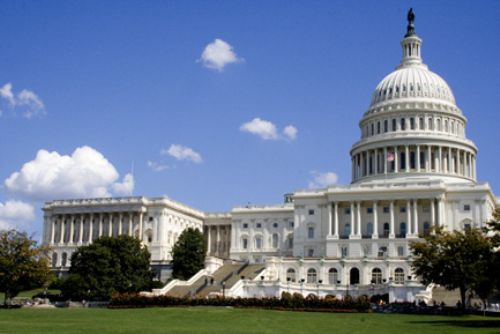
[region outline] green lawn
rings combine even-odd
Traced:
[[[123,333],[146,333],[150,334],[161,333],[221,333],[225,334],[240,333],[322,333],[349,334],[368,333],[372,334],[383,333],[414,334],[427,333],[500,333],[500,319],[486,318],[475,316],[452,317],[387,314],[355,314],[288,312],[262,310],[192,307],[194,308],[160,308],[115,310],[101,309],[34,309],[0,310],[0,333]]]

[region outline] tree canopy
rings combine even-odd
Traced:
[[[0,231],[0,291],[5,293],[4,304],[11,298],[15,297],[19,292],[39,287],[48,281],[50,273],[48,265],[47,248],[43,246],[38,246],[36,241],[29,237],[25,232],[21,232],[14,230],[9,230],[5,231]]]
[[[108,300],[114,292],[136,292],[149,289],[152,283],[153,274],[150,268],[150,254],[146,247],[142,247],[138,239],[128,236],[120,236],[116,237],[102,237],[96,240],[90,245],[81,247],[72,254],[69,275],[63,282],[61,288],[63,294],[67,297],[74,299]]]
[[[198,229],[188,228],[182,232],[174,246],[172,251],[173,263],[173,277],[186,280],[191,277],[204,267],[205,251],[205,244],[203,234]]]
[[[446,232],[440,229],[424,237],[425,241],[413,243],[411,247],[414,255],[413,268],[424,284],[436,283],[450,290],[459,288],[461,297],[461,303],[464,308],[466,306],[466,292],[474,292],[480,296],[483,302],[493,289],[493,283],[494,257],[492,244],[490,240],[480,229],[468,229],[461,231]]]

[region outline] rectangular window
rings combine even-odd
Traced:
[[[464,211],[470,211],[470,206],[471,205],[468,204],[464,205]]]
[[[397,251],[399,257],[401,257],[405,256],[405,251],[404,246],[398,246]]]
[[[415,129],[415,123],[414,118],[410,118],[410,129],[413,130]]]
[[[377,134],[380,134],[380,122],[381,121],[377,122]]]
[[[341,247],[341,256],[344,257],[348,257],[348,246],[345,246]]]
[[[256,228],[261,228],[262,226],[262,224],[261,223],[257,223],[256,226]]]
[[[388,132],[388,120],[385,120],[384,123],[384,133]]]
[[[424,119],[425,118],[421,117],[419,119],[419,129],[422,130],[424,129]]]
[[[369,207],[371,208],[367,208],[367,213],[369,214],[373,214],[373,208]]]
[[[292,228],[294,227],[294,222],[292,221],[289,222],[289,227]]]
[[[386,255],[387,251],[387,247],[383,246],[381,247],[379,247],[378,253],[378,257],[384,257]]]
[[[310,239],[314,239],[314,227],[308,227],[308,238]]]
[[[397,122],[396,119],[392,119],[392,131],[396,131],[397,126]]]
[[[346,215],[349,215],[351,212],[350,208],[346,208],[344,212],[345,212]]]
[[[406,211],[406,207],[402,206],[401,208],[400,206],[400,213],[405,213]]]
[[[247,229],[248,227],[248,223],[243,223],[243,225],[242,225],[244,229]]]
[[[310,209],[309,211],[308,209],[308,214],[310,215],[314,215],[315,214],[315,210],[314,209]]]
[[[383,209],[383,213],[390,213],[390,208],[388,207],[384,207]]]
[[[242,240],[243,242],[243,249],[248,249],[248,238],[247,240],[246,238]]]

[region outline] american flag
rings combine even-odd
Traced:
[[[395,154],[392,152],[388,152],[387,157],[387,161],[390,161],[391,162],[395,160]]]

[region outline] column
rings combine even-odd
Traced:
[[[427,146],[427,157],[425,167],[426,165],[426,172],[430,172],[431,168],[431,162],[432,156],[431,145]]]
[[[411,236],[412,231],[411,214],[411,204],[410,200],[407,200],[406,206],[407,220],[406,237],[407,239],[410,235]]]
[[[389,238],[394,239],[395,237],[394,214],[394,201],[391,201],[390,204],[390,227]]]
[[[338,239],[339,237],[339,219],[338,210],[339,202],[335,202],[334,205],[334,219],[335,223],[334,232],[334,238]]]
[[[378,239],[378,205],[377,201],[374,201],[373,204],[373,228],[372,239]]]
[[[452,162],[451,155],[451,148],[448,148],[447,153],[448,151],[447,158],[447,166],[448,170],[447,171],[448,173],[452,173],[452,169],[451,160]]]
[[[363,151],[361,154],[360,152],[360,157],[361,161],[360,163],[361,171],[360,175],[362,178],[365,174],[365,165],[364,167],[365,163]]]
[[[394,148],[394,163],[395,169],[394,167],[394,172],[397,173],[399,169],[399,154],[397,146],[395,147]]]
[[[51,220],[51,244],[54,244],[55,240],[55,233],[56,225],[56,221],[52,215]]]
[[[351,221],[350,236],[348,237],[352,238],[354,236],[355,224],[354,206],[354,204],[352,201],[350,204],[350,209]]]
[[[451,164],[451,170],[450,168],[451,173],[455,174],[459,173],[458,172],[457,168],[456,168],[458,164],[456,164],[456,160],[457,158],[455,154],[454,153],[453,149],[450,148]],[[457,154],[458,156],[458,151]]]
[[[218,224],[216,227],[216,248],[215,253],[218,257],[219,256],[219,252],[220,246],[219,248],[220,238],[220,227]],[[254,240],[251,240],[249,241],[253,243]]]
[[[79,238],[78,243],[81,244],[82,244],[83,240],[83,234],[84,228],[83,230],[84,220],[84,216],[82,213],[80,216],[79,233]]]
[[[410,167],[409,150],[409,146],[407,145],[405,145],[405,171],[408,172],[410,171]]]
[[[101,213],[99,213],[98,231],[98,238],[102,236],[103,228],[103,214]]]
[[[420,167],[421,163],[420,158],[420,145],[417,145],[416,148],[416,171],[419,172],[420,172]]]
[[[442,199],[439,197],[437,200],[437,210],[438,208],[437,217],[437,226],[441,226],[443,225],[442,216]]]
[[[74,229],[75,217],[76,216],[72,215],[70,217],[70,230],[68,243],[72,244],[74,240]]]
[[[387,147],[384,147],[384,163],[383,161],[384,169],[384,174],[387,174],[388,168],[387,163],[388,165],[387,149]]]
[[[89,230],[88,241],[89,243],[93,241],[93,214],[91,213],[89,217]]]
[[[139,215],[139,239],[142,243],[143,239],[143,212],[140,212]]]
[[[62,243],[64,242],[65,226],[65,220],[63,215],[61,215],[61,221],[60,232],[61,230],[60,237],[60,241],[58,242]]]
[[[205,255],[209,256],[211,251],[211,234],[210,227],[208,224],[207,229],[207,254]]]
[[[413,235],[417,237],[418,237],[419,231],[418,211],[417,200],[413,200]]]
[[[129,236],[133,236],[133,214],[134,213],[130,212],[128,214],[128,234]]]
[[[378,174],[379,160],[379,153],[377,148],[374,152],[374,175],[376,175]]]
[[[357,235],[360,239],[362,234],[361,225],[361,206],[360,202],[357,202]]]
[[[466,174],[467,174],[466,176],[470,178],[471,176],[471,154],[467,152],[467,163]]]
[[[113,215],[110,213],[108,217],[108,236],[111,237],[112,237],[113,227]]]
[[[431,217],[431,226],[434,227],[435,227],[436,222],[435,209],[435,199],[431,199],[430,205]]]
[[[118,216],[118,235],[122,235],[122,220],[123,216],[121,212],[120,212]]]
[[[473,179],[477,179],[476,170],[476,157],[474,154],[472,158],[472,163]]]
[[[328,215],[328,236],[329,238],[332,234],[332,206],[329,202],[327,205]]]

